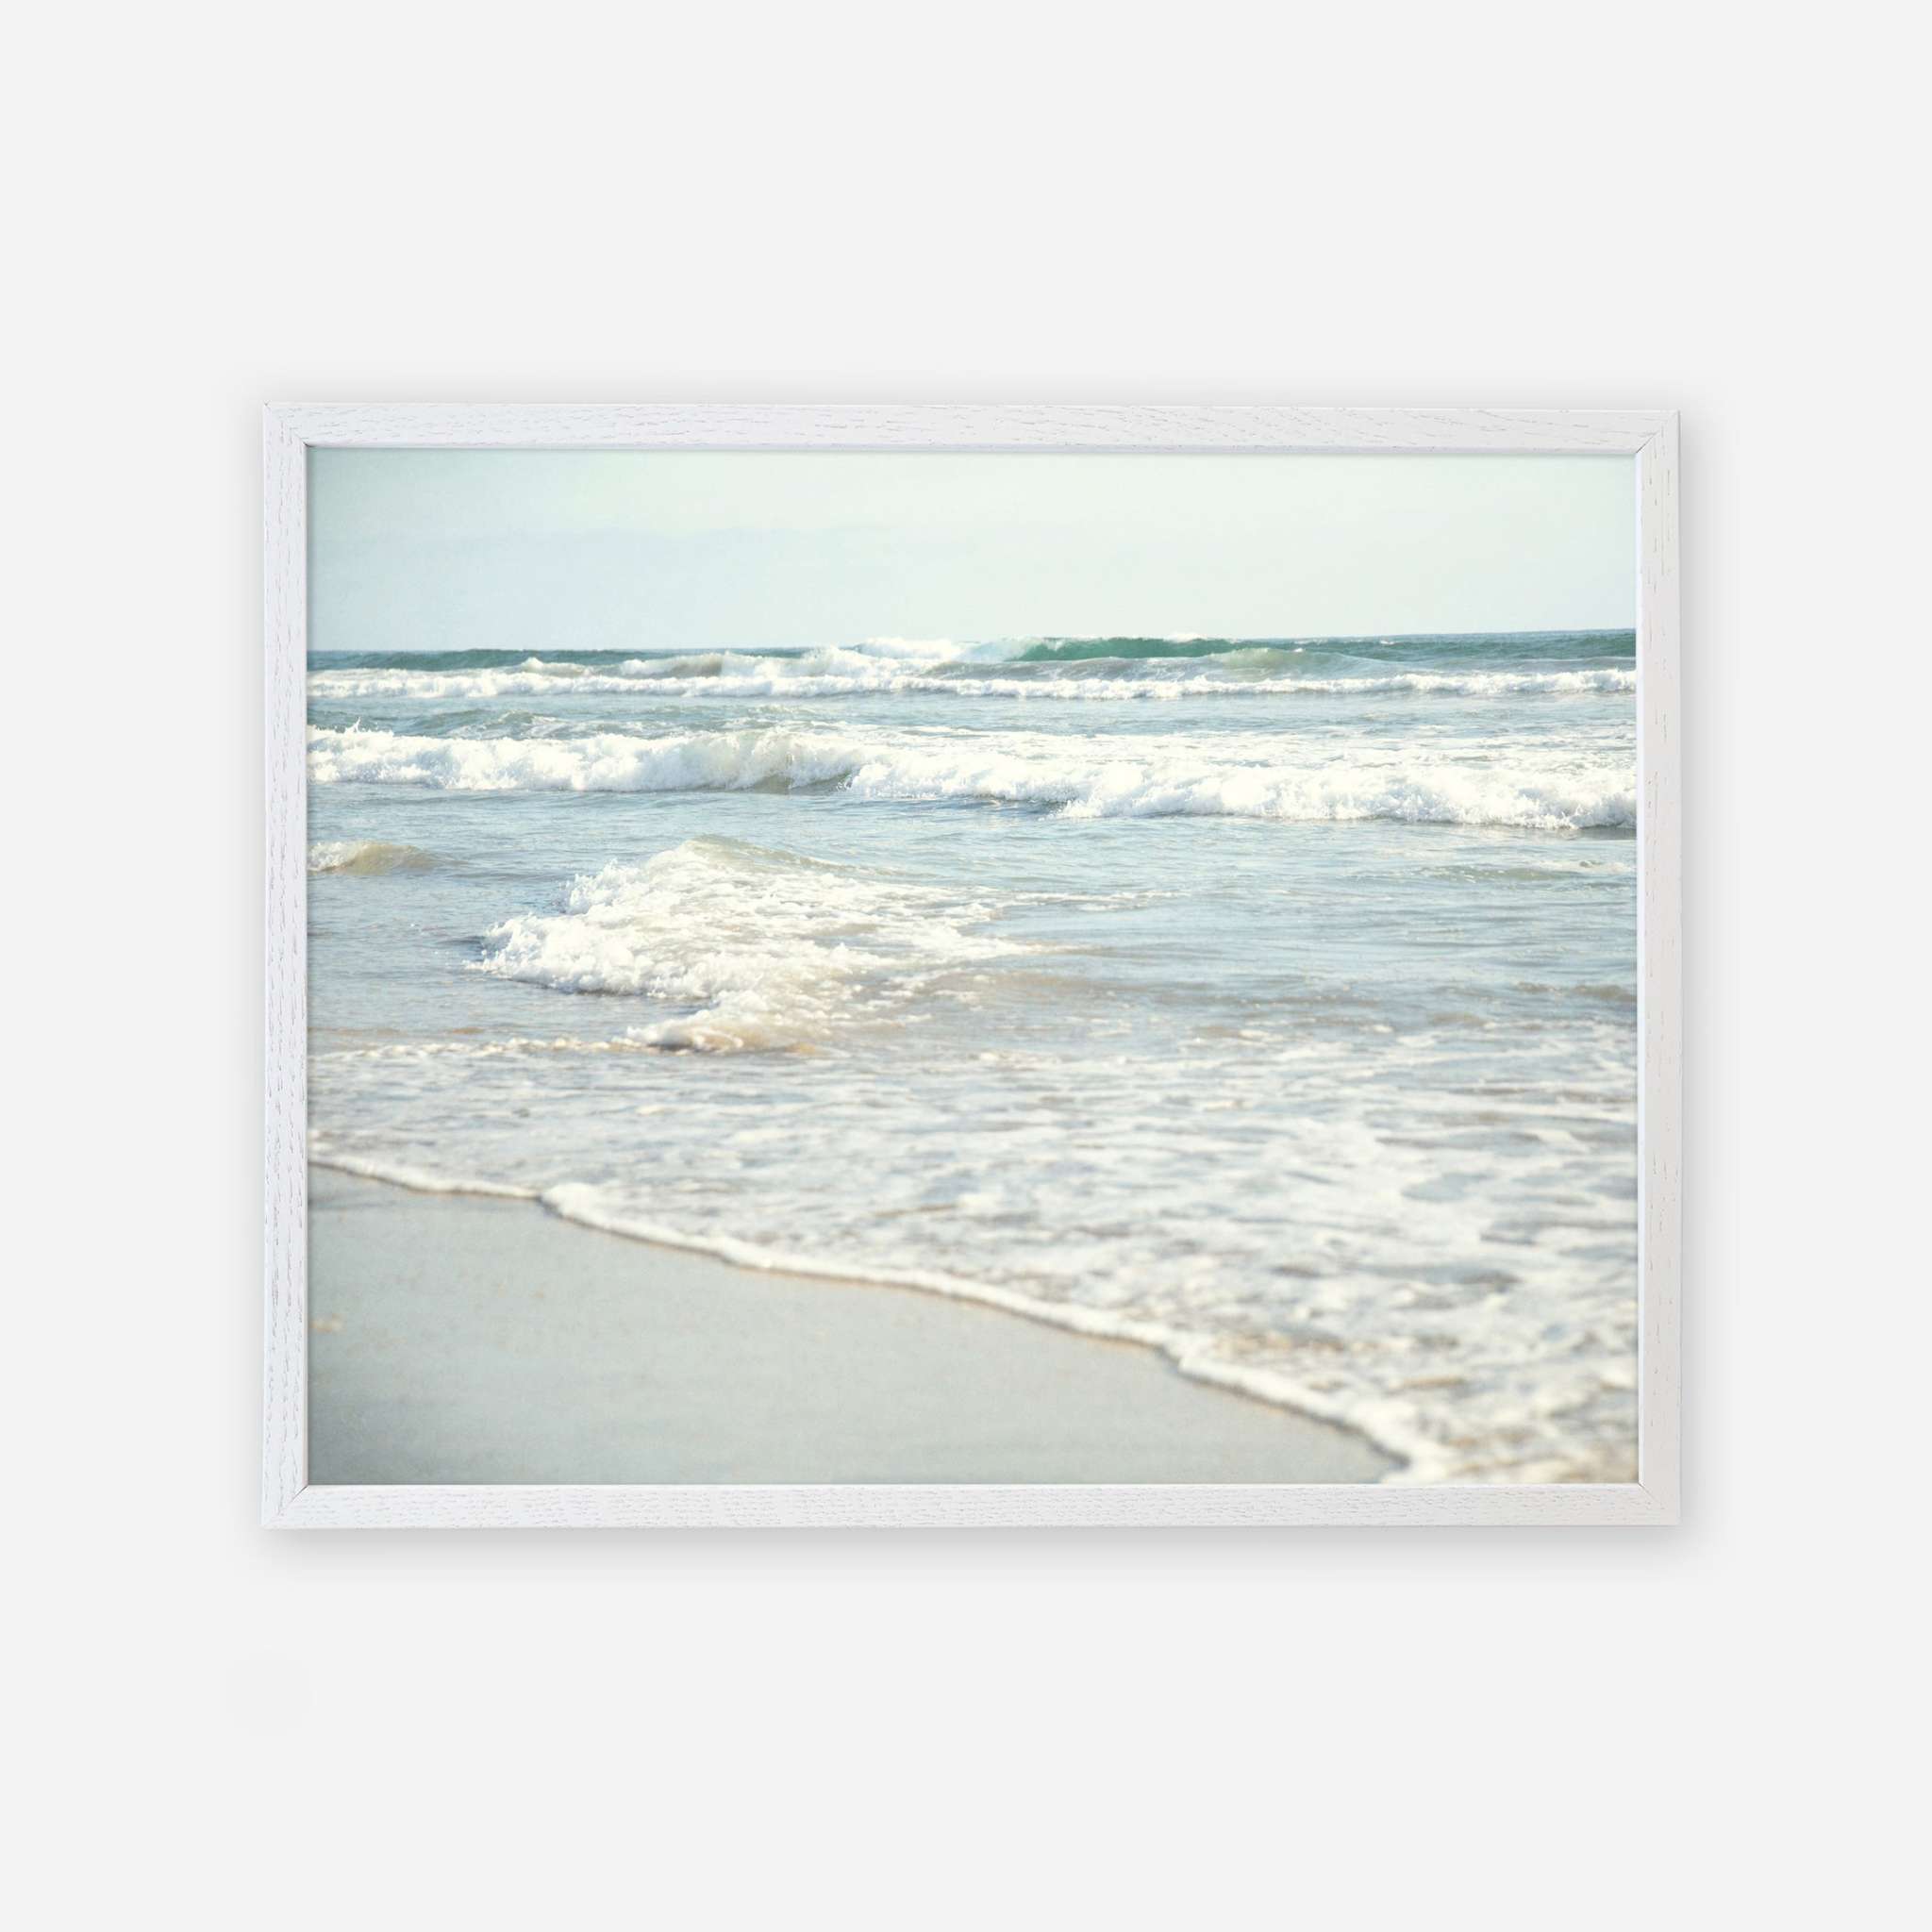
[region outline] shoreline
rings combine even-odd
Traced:
[[[1346,1482],[1386,1479],[1404,1465],[1354,1429],[1184,1374],[1156,1342],[1089,1330],[946,1290],[741,1261],[559,1214],[527,1193],[438,1191],[309,1163],[310,1479],[318,1483],[596,1482]]]

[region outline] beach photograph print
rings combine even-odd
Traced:
[[[1638,1476],[1637,518],[1634,459],[1619,456],[1040,455],[311,448],[308,458],[308,1479],[325,1484],[1629,1484]]]

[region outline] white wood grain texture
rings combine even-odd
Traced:
[[[726,449],[922,449],[1176,453],[1391,452],[1481,453],[1560,452],[1637,453],[1662,426],[1663,411],[1317,408],[1257,406],[815,405],[577,405],[289,406],[274,412],[305,443],[323,446]]]
[[[272,409],[263,416],[265,641],[266,944],[264,1145],[266,1186],[262,1504],[265,1520],[280,1519],[307,1485],[307,792],[306,789],[307,445]]]
[[[1129,406],[541,405],[272,406],[264,417],[268,851],[263,1522],[288,1527],[1652,1525],[1676,1523],[1679,1506],[1681,1172],[1681,808],[1676,412]],[[312,447],[847,449],[1290,453],[1623,453],[1636,455],[1639,534],[1640,985],[1640,1481],[1624,1485],[433,1486],[316,1487],[307,1484],[306,815],[307,449]]]
[[[315,1486],[304,1490],[276,1523],[292,1527],[713,1527],[761,1528],[1185,1527],[1657,1525],[1675,1519],[1640,1484],[1391,1487],[1370,1484],[1296,1485],[843,1485]]]
[[[1682,810],[1678,548],[1678,421],[1672,411],[1638,457],[1639,617],[1639,925],[1641,1074],[1639,1102],[1641,1332],[1639,1479],[1674,1523],[1680,1507],[1680,1305],[1683,1015],[1681,946]]]

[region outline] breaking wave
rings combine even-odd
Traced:
[[[571,881],[560,912],[516,914],[490,931],[472,970],[564,991],[640,996],[684,1009],[630,1030],[627,1038],[647,1047],[718,1052],[808,1047],[857,1017],[882,1015],[958,970],[1020,949],[982,930],[995,908],[913,884],[722,838],[697,837],[639,864],[613,863]]]
[[[308,869],[310,874],[376,874],[428,870],[435,862],[431,855],[411,845],[372,841],[327,841],[311,843],[308,856]]]
[[[601,668],[532,658],[511,666],[445,671],[413,667],[331,668],[312,672],[308,685],[315,699],[450,702],[581,695],[734,699],[824,698],[930,693],[967,698],[1176,699],[1205,696],[1279,695],[1342,697],[1403,694],[1443,697],[1580,696],[1634,692],[1635,669],[1620,665],[1529,670],[1372,670],[1345,675],[1311,675],[1295,652],[1267,647],[1220,648],[1206,663],[1175,675],[1175,658],[1197,654],[1102,656],[1055,647],[1046,657],[1024,656],[993,669],[975,659],[933,662],[833,647],[786,658],[720,653],[627,660]]]
[[[439,739],[357,728],[310,727],[309,773],[312,783],[408,784],[452,791],[672,791],[834,789],[858,799],[905,803],[953,801],[1052,809],[1073,818],[1215,816],[1310,823],[1376,820],[1556,831],[1635,827],[1634,776],[1624,769],[1564,771],[1449,760],[1408,752],[1376,762],[1310,765],[1224,760],[1173,750],[1139,758],[1099,757],[1083,745],[1013,752],[974,741],[895,742],[828,731],[757,728],[642,738],[608,733],[573,740]]]

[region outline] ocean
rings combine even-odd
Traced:
[[[1404,1461],[1391,1481],[1634,1480],[1637,1348],[1637,785],[1634,636],[1622,631],[1378,639],[873,640],[800,651],[314,654],[309,660],[310,1130],[318,1161],[422,1188],[524,1194],[585,1224],[741,1260],[958,1293],[1164,1350],[1182,1372],[1355,1427]]]

